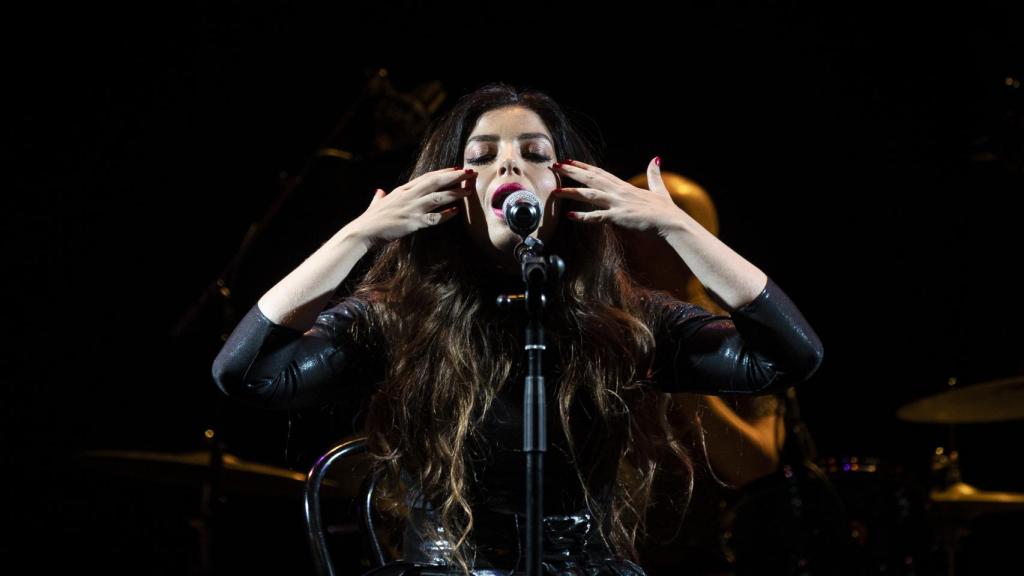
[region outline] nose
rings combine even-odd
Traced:
[[[509,155],[499,163],[498,174],[500,177],[510,173],[516,175],[522,175],[522,169],[517,160],[513,155]]]

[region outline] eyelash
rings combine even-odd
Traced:
[[[522,156],[538,162],[546,162],[551,161],[549,157],[541,154],[533,153],[527,153]],[[493,158],[494,154],[482,156],[466,161],[469,164],[484,164],[484,159]]]

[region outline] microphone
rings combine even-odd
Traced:
[[[531,191],[524,189],[519,189],[508,195],[503,202],[502,211],[506,223],[513,232],[524,238],[538,228],[542,217],[542,208],[539,198]]]

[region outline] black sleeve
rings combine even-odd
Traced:
[[[795,305],[769,277],[765,290],[750,303],[732,312],[731,316],[715,315],[696,305],[680,301],[664,293],[657,293],[652,300],[656,315],[662,316],[655,330],[656,348],[651,384],[664,392],[694,392],[713,395],[728,394],[762,394],[775,393],[808,379],[820,366],[823,355],[821,342]]]
[[[247,403],[270,409],[295,409],[330,403],[339,399],[345,394],[363,394],[369,386],[383,378],[379,352],[366,346],[357,346],[349,336],[349,326],[364,318],[366,304],[360,300],[349,298],[319,314],[313,326],[306,333],[271,322],[255,304],[233,331],[214,361],[212,371],[217,386],[227,395]]]

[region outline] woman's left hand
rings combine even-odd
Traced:
[[[637,187],[600,168],[570,159],[562,164],[555,164],[554,169],[559,173],[581,183],[586,187],[562,188],[555,190],[556,197],[581,201],[593,205],[599,209],[587,212],[568,212],[567,218],[588,223],[612,223],[626,229],[654,233],[664,237],[672,223],[678,223],[681,214],[685,217],[685,212],[675,204],[661,177],[659,159],[655,158],[649,164],[647,170],[648,190]]]

